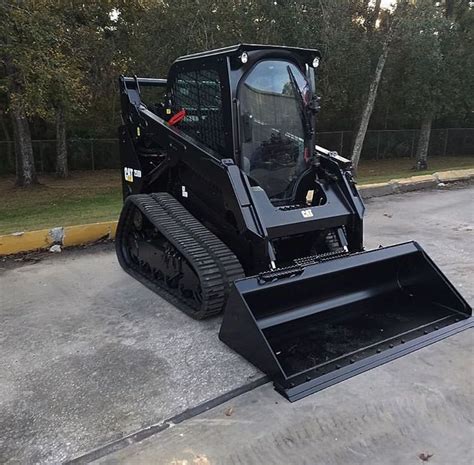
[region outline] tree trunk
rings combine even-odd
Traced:
[[[5,117],[5,113],[2,111],[0,111],[0,126],[2,127],[2,131],[4,135],[4,140],[6,145],[7,153],[8,166],[13,167],[15,163],[13,153],[10,133],[8,129]]]
[[[14,134],[14,139],[16,163],[16,184],[22,187],[26,187],[38,183],[34,162],[34,158],[30,130],[28,121],[24,111],[19,108],[11,108],[11,115]]]
[[[57,146],[56,163],[56,173],[58,177],[64,178],[68,178],[68,161],[67,156],[66,133],[66,125],[64,109],[61,105],[56,108],[56,142]]]
[[[427,161],[429,144],[433,117],[433,115],[431,112],[426,114],[423,118],[421,122],[420,134],[418,140],[416,155],[416,170],[426,170],[428,167]]]
[[[371,83],[366,103],[362,113],[359,127],[356,136],[352,152],[352,161],[355,173],[357,170],[363,145],[368,125],[374,106],[378,88],[389,50],[390,38],[390,32],[389,35],[384,43],[381,55],[379,57],[375,72],[374,77]]]
[[[372,34],[373,33],[380,13],[381,5],[381,0],[375,0],[375,4],[373,10],[369,13],[367,18],[364,24],[367,30],[368,34]]]
[[[446,18],[450,18],[453,16],[454,8],[454,0],[446,0],[445,5],[445,14]]]

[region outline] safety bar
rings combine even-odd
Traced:
[[[136,77],[125,77],[123,78],[126,83],[131,83],[135,84],[137,81],[139,85],[154,87],[166,87],[167,85],[167,79],[150,78]]]

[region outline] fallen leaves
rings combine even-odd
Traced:
[[[208,458],[204,455],[198,455],[194,458],[193,463],[195,465],[210,465],[211,463]]]
[[[170,463],[170,465],[211,465],[211,463],[207,456],[203,455],[194,455],[196,456],[192,459],[173,459]]]
[[[427,463],[434,454],[427,453],[421,452],[423,453],[418,454],[418,458],[422,461]]]
[[[225,412],[224,412],[226,416],[231,416],[234,412],[234,408],[232,407],[230,407],[226,409]]]

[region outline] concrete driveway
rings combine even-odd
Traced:
[[[472,463],[473,413],[472,331],[466,332],[333,387],[290,406],[267,385],[233,399],[200,416],[193,415],[262,382],[262,374],[217,340],[220,318],[204,322],[193,321],[119,270],[111,244],[49,256],[37,262],[0,262],[0,463],[56,463],[78,458],[77,463],[100,459],[110,463],[174,463],[184,465],[213,463],[377,463],[421,463],[416,454],[437,447],[430,463]],[[458,189],[428,191],[378,198],[367,202],[366,243],[368,248],[417,239],[469,301],[473,302],[474,187]],[[179,427],[169,428],[171,418],[185,419]],[[402,455],[408,437],[412,446]],[[380,447],[392,443],[391,452]],[[144,442],[122,448],[149,436]],[[301,438],[307,438],[300,454]],[[232,406],[230,416],[221,414]],[[196,459],[200,452],[207,462]],[[457,460],[438,461],[447,456]],[[282,450],[280,462],[275,451]],[[192,409],[208,401],[203,408]],[[187,447],[192,455],[183,455]],[[355,455],[346,455],[351,447]],[[357,437],[365,442],[353,443]]]
[[[472,361],[473,331],[466,331],[400,359],[367,372],[294,403],[285,401],[267,384],[140,442],[112,453],[94,462],[101,465],[138,464],[170,465],[294,465],[423,465],[423,456],[430,465],[472,465],[474,456]]]

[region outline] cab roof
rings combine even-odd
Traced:
[[[193,60],[203,58],[222,56],[239,56],[242,52],[261,51],[267,50],[272,51],[277,51],[279,50],[297,54],[303,57],[309,61],[316,57],[321,57],[321,53],[316,49],[293,47],[274,45],[250,44],[241,43],[235,45],[207,51],[190,54],[180,57],[175,60],[177,62],[181,62],[189,60]]]

